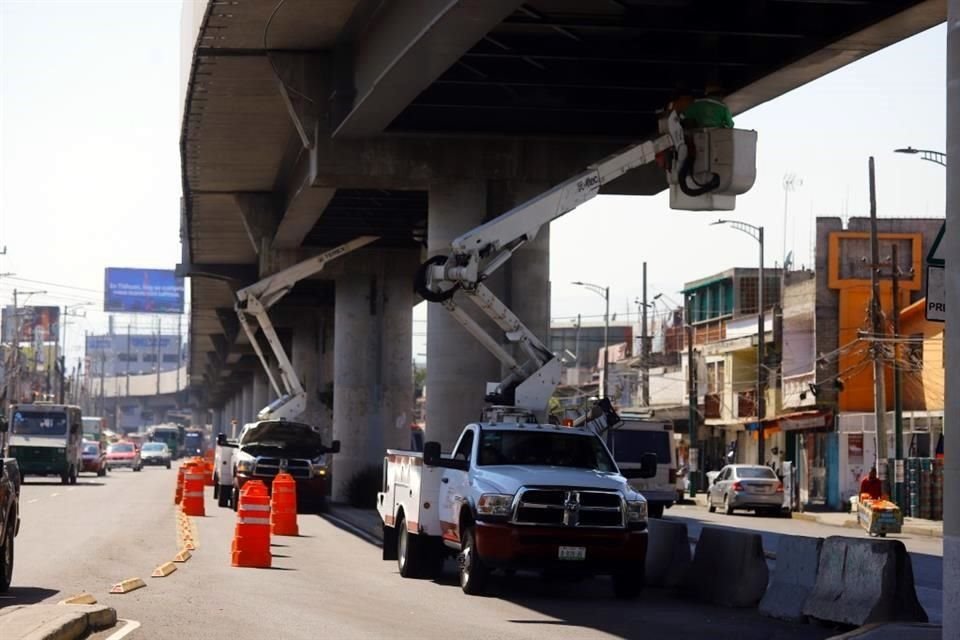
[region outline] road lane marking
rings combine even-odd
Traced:
[[[50,495],[51,498],[56,497],[57,497],[61,494],[55,492]]]
[[[30,504],[38,502],[38,499],[32,499],[27,502],[29,504]]]
[[[75,487],[71,487],[67,489],[68,492],[72,491],[76,488]]]
[[[119,619],[116,621],[125,623],[123,627],[115,633],[107,637],[105,640],[120,640],[140,627],[141,623],[137,621],[125,619]]]

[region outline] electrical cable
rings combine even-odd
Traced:
[[[285,4],[286,0],[279,0],[265,23],[263,34],[263,48],[269,64],[276,79],[284,88],[288,92],[305,100],[312,104],[316,104],[315,100],[290,85],[282,78],[274,61],[270,54],[270,50],[268,44],[268,33],[271,25],[275,17],[283,5]]]

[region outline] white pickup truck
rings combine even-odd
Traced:
[[[451,455],[441,455],[439,443],[427,442],[422,453],[389,449],[384,461],[383,490],[378,495],[378,508],[384,527],[383,559],[396,560],[402,577],[432,577],[438,573],[445,555],[457,555],[461,589],[468,594],[483,593],[489,572],[499,569],[567,570],[579,574],[611,574],[616,596],[633,597],[643,589],[647,539],[647,501],[630,486],[600,438],[589,430],[536,423],[532,416],[506,416],[507,421],[467,425]],[[650,454],[634,475],[652,477],[656,471],[656,457]]]

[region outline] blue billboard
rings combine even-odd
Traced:
[[[175,277],[174,270],[125,268],[105,268],[105,288],[104,311],[109,312],[134,313],[166,313],[181,314],[184,309],[184,288],[183,279]]]

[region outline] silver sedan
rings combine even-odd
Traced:
[[[735,509],[746,509],[775,514],[783,510],[784,498],[783,485],[773,470],[766,466],[758,465],[735,464],[724,466],[708,489],[708,509],[712,514],[719,506],[728,514],[732,514]]]

